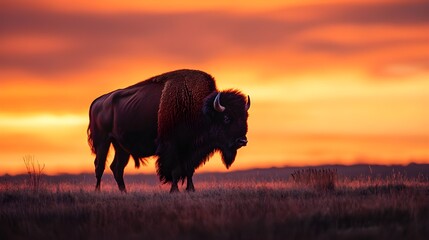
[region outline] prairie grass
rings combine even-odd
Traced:
[[[332,239],[425,239],[429,233],[429,181],[423,179],[389,178],[359,179],[337,178],[334,189],[329,191],[319,191],[312,187],[305,187],[293,180],[261,180],[255,177],[254,179],[219,180],[203,180],[195,181],[197,192],[172,194],[168,194],[168,186],[164,185],[141,183],[132,183],[128,185],[128,194],[121,194],[113,182],[105,181],[101,193],[94,192],[93,179],[86,181],[67,181],[47,184],[36,193],[25,183],[0,182],[0,239]]]
[[[40,164],[35,158],[33,155],[27,155],[23,157],[23,159],[27,172],[28,176],[27,183],[30,189],[35,192],[38,192],[42,186],[42,182],[43,172],[45,166]]]
[[[338,176],[336,169],[318,169],[311,168],[307,169],[303,169],[294,171],[291,175],[295,183],[306,186],[311,187],[317,190],[328,191],[334,190],[335,188]]]

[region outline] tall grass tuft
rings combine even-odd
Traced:
[[[337,169],[312,169],[308,169],[298,170],[294,171],[291,175],[295,183],[318,190],[326,191],[330,191],[335,190],[336,185],[338,178]]]
[[[27,155],[23,157],[23,159],[24,163],[27,170],[28,175],[28,179],[27,183],[30,189],[34,192],[39,192],[41,188],[42,183],[43,171],[45,166],[44,164],[42,165],[37,161],[33,155]]]

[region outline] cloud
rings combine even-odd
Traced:
[[[429,2],[407,2],[401,3],[354,4],[293,7],[271,12],[253,13],[236,13],[219,11],[177,12],[172,13],[158,12],[107,13],[73,12],[62,12],[45,9],[20,7],[10,4],[0,10],[0,42],[18,36],[27,39],[28,44],[40,37],[68,42],[64,47],[54,48],[49,51],[32,51],[18,54],[12,51],[0,51],[0,69],[13,69],[43,75],[59,74],[90,69],[98,64],[104,59],[114,59],[135,58],[159,61],[165,60],[191,64],[212,61],[219,61],[227,56],[248,57],[254,52],[263,53],[262,59],[254,59],[263,65],[270,59],[271,55],[280,53],[295,54],[301,58],[318,51],[334,55],[353,55],[391,45],[393,47],[411,45],[416,41],[412,36],[407,40],[396,41],[388,38],[382,41],[350,44],[344,44],[318,39],[295,40],[298,34],[327,26],[338,25],[360,26],[387,25],[402,28],[419,25],[429,26]],[[49,50],[49,46],[38,46],[41,48]],[[311,62],[311,56],[302,62]],[[302,16],[295,19],[288,16]],[[295,58],[289,55],[290,62]]]
[[[411,75],[422,74],[429,74],[429,56],[422,56],[424,57],[413,58],[397,59],[390,61],[388,61],[380,65],[376,66],[372,69],[373,74],[379,76],[381,80],[387,77],[390,79],[395,78],[399,79],[405,78]]]
[[[322,52],[340,56],[345,56],[354,54],[358,54],[364,52],[381,50],[386,49],[394,49],[394,48],[406,45],[421,45],[429,43],[427,39],[421,38],[414,39],[410,37],[410,39],[403,40],[395,40],[385,39],[381,41],[377,41],[360,43],[341,43],[323,40],[318,39],[316,40],[309,40],[303,41],[300,45],[300,49],[304,52]]]
[[[359,4],[355,3],[349,4],[329,5],[317,6],[315,5],[310,7],[310,10],[316,12],[321,18],[321,24],[341,23],[350,24],[373,24],[404,25],[427,24],[429,20],[427,13],[429,10],[429,3],[426,1],[408,1],[404,2],[394,1],[393,2],[371,3],[367,3]]]

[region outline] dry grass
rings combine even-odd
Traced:
[[[28,177],[27,183],[28,187],[34,191],[34,192],[38,192],[42,186],[42,182],[43,172],[45,166],[44,164],[42,165],[37,161],[33,155],[27,155],[23,157],[23,160],[27,171]]]
[[[338,178],[337,169],[308,169],[297,170],[291,174],[291,175],[295,183],[309,187],[311,187],[317,190],[327,191],[331,191],[335,189],[336,183]]]
[[[168,185],[130,184],[128,194],[120,194],[113,182],[104,183],[102,193],[94,193],[93,188],[93,181],[83,182],[64,182],[48,184],[37,193],[24,184],[3,182],[0,186],[0,239],[332,239],[425,239],[429,233],[429,184],[427,180],[408,179],[396,180],[393,185],[391,178],[377,179],[336,179],[335,189],[330,191],[319,191],[314,188],[303,187],[292,180],[260,180],[256,178],[230,181],[196,181],[197,192],[189,194],[184,192],[177,194],[168,194]]]

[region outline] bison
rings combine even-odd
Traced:
[[[109,148],[112,144],[115,151],[114,158],[110,166],[120,190],[126,192],[125,184],[123,179],[124,169],[131,156],[134,160],[136,169],[140,166],[140,162],[144,163],[147,157],[157,156],[156,164],[158,177],[164,183],[171,182],[171,192],[178,192],[178,182],[187,180],[186,191],[195,191],[192,179],[195,169],[206,162],[215,152],[220,152],[224,164],[228,169],[235,160],[238,149],[246,145],[248,110],[250,106],[250,96],[245,97],[239,90],[218,91],[214,78],[205,72],[185,69],[173,71],[156,76],[123,89],[116,90],[99,97],[92,102],[89,112],[88,141],[92,151],[96,156],[94,161],[96,178],[96,190],[99,190]]]

